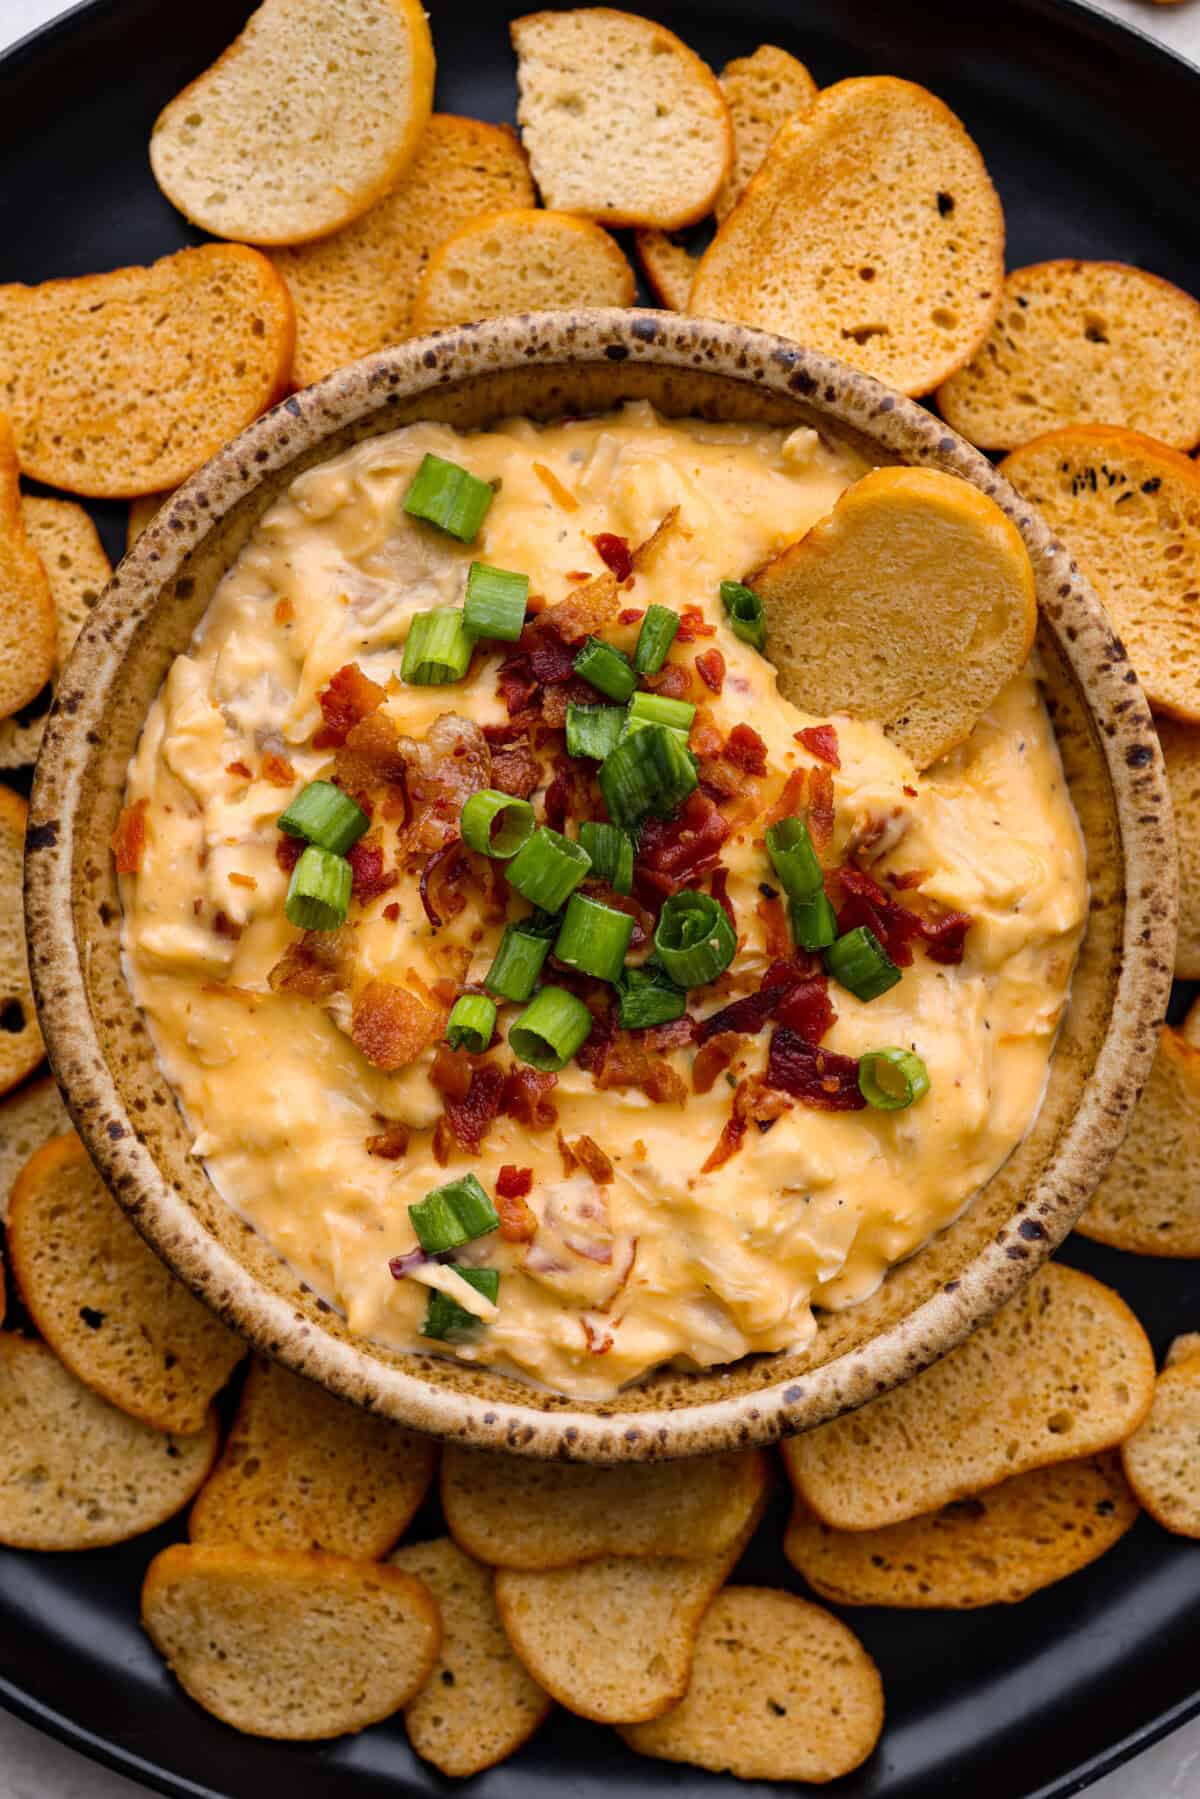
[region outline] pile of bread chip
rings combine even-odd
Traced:
[[[87,512],[73,499],[21,493],[21,474],[74,496],[129,499],[131,542],[170,490],[288,390],[418,331],[534,308],[632,304],[635,256],[663,306],[759,326],[830,352],[935,405],[1037,504],[1095,582],[1156,711],[1179,821],[1182,905],[1177,974],[1200,979],[1200,468],[1200,304],[1157,276],[1119,263],[1056,261],[1004,273],[1004,214],[978,149],[955,114],[926,89],[889,77],[849,78],[823,90],[790,52],[766,44],[714,73],[663,25],[600,7],[515,21],[520,129],[432,112],[434,49],[418,0],[266,0],[230,51],[162,111],[149,150],[162,191],[214,240],[144,267],[0,292],[0,768],[16,770],[35,756],[49,687],[112,572]],[[868,1758],[883,1726],[883,1693],[874,1664],[845,1621],[797,1594],[727,1584],[777,1476],[767,1453],[603,1471],[446,1449],[439,1472],[445,1536],[401,1543],[438,1472],[435,1445],[256,1359],[163,1269],[97,1179],[42,1065],[19,920],[24,800],[0,784],[0,1177],[11,1299],[0,1346],[0,1543],[32,1551],[91,1549],[133,1538],[189,1508],[187,1538],[151,1562],[142,1594],[145,1626],[191,1697],[239,1730],[292,1739],[332,1737],[402,1711],[414,1749],[446,1774],[468,1775],[512,1755],[557,1704],[614,1726],[637,1752],[756,1778],[828,1781]],[[1180,1339],[1158,1378],[1144,1331],[1118,1295],[1081,1273],[1051,1265],[975,1337],[901,1389],[784,1447],[794,1505],[783,1548],[812,1593],[837,1605],[964,1608],[1021,1600],[1105,1554],[1144,1508],[1169,1530],[1200,1538],[1200,1338]],[[1128,1139],[1079,1229],[1137,1255],[1200,1257],[1200,1007],[1163,1047]]]

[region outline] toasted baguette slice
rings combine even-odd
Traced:
[[[164,492],[137,497],[130,502],[126,528],[126,553],[130,549],[170,496]]]
[[[1134,1523],[1139,1507],[1123,1475],[1117,1451],[1022,1474],[986,1491],[902,1523],[870,1531],[836,1531],[814,1517],[800,1501],[795,1506],[783,1545],[789,1561],[820,1596],[838,1604],[924,1609],[972,1609],[997,1603],[1016,1603],[1080,1570],[1108,1551]]]
[[[977,355],[938,389],[937,402],[945,420],[982,448],[1010,450],[1049,430],[1095,421],[1124,426],[1186,451],[1200,441],[1200,303],[1175,285],[1140,269],[1118,262],[1057,260],[1011,271],[1006,278],[1000,311]]]
[[[697,221],[709,212],[732,166],[733,136],[729,110],[719,84],[706,65],[669,29],[651,20],[605,6],[529,14],[512,22],[511,35],[518,58],[518,120],[544,206],[580,214],[614,226],[644,226],[673,230]]]
[[[0,1334],[0,1543],[12,1548],[46,1551],[89,1551],[131,1539],[160,1525],[187,1504],[211,1467],[219,1441],[216,1413],[207,1416],[203,1430],[185,1437],[159,1433],[111,1406],[76,1379],[43,1344]]]
[[[248,1374],[235,1421],[220,1461],[192,1509],[188,1531],[192,1542],[237,1542],[257,1550],[322,1550],[352,1558],[375,1559],[385,1554],[405,1530],[426,1492],[434,1471],[435,1447],[432,1441],[355,1407],[276,1364],[256,1359]]]
[[[477,1559],[496,1566],[532,1570],[560,1567],[611,1555],[701,1558],[721,1553],[738,1540],[766,1490],[769,1474],[765,1458],[758,1452],[728,1453],[699,1459],[602,1468],[470,1452],[448,1445],[442,1460],[441,1496],[448,1529],[462,1548]]]
[[[507,1759],[533,1735],[551,1709],[552,1701],[516,1657],[502,1626],[494,1595],[492,1572],[463,1554],[451,1540],[445,1537],[403,1547],[393,1553],[390,1564],[420,1579],[434,1596],[442,1622],[440,1656],[427,1682],[405,1708],[404,1719],[410,1742],[417,1754],[451,1778],[467,1778]]]
[[[165,107],[155,123],[150,145],[151,166],[161,189],[189,220],[215,236],[268,245],[300,243],[333,232],[361,215],[407,171],[431,111],[435,55],[420,0],[264,0],[230,48]]]
[[[730,61],[721,72],[720,83],[730,110],[735,149],[732,170],[716,199],[714,210],[719,223],[731,212],[762,163],[777,130],[788,118],[808,114],[818,95],[817,85],[806,66],[791,54],[775,45],[762,44],[751,55]]]
[[[1200,1257],[1200,1047],[1164,1024],[1161,1033],[1159,1051],[1123,1142],[1076,1228],[1084,1236],[1128,1252],[1145,1255],[1189,1258]]]
[[[823,1609],[789,1593],[750,1587],[729,1587],[714,1600],[700,1628],[690,1689],[681,1704],[654,1721],[620,1727],[620,1736],[639,1753],[753,1780],[827,1782],[858,1768],[873,1752],[883,1726],[883,1689],[875,1663],[848,1627]]]
[[[991,700],[1027,661],[1036,628],[1036,589],[1030,561],[1018,530],[992,500],[958,478],[931,470],[887,467],[866,475],[844,492],[831,514],[745,580],[765,601],[769,648],[784,696],[821,717],[841,711],[878,720],[922,769],[966,739]]]
[[[355,1732],[396,1712],[422,1687],[436,1660],[441,1636],[437,1608],[425,1585],[395,1568],[316,1553],[256,1553],[239,1545],[170,1546],[151,1561],[142,1590],[142,1624],[189,1697],[221,1720],[248,1734],[292,1741],[318,1740]]]
[[[597,224],[574,215],[530,209],[483,213],[441,244],[428,262],[414,298],[412,320],[413,331],[424,331],[511,313],[583,306],[631,306],[636,295],[635,274],[615,240]]]
[[[1164,718],[1157,723],[1172,798],[1178,850],[1179,904],[1175,971],[1177,980],[1200,980],[1200,728]]]
[[[1181,1034],[1187,1044],[1200,1048],[1200,1000],[1196,1000],[1192,1005],[1183,1022]]]
[[[1039,1271],[1017,1297],[938,1363],[868,1405],[784,1444],[784,1461],[798,1495],[823,1522],[845,1530],[870,1530],[904,1521],[982,1491],[1029,1470],[1098,1453],[1122,1441],[1142,1421],[1153,1397],[1154,1359],[1143,1328],[1117,1293],[1074,1269],[1052,1263]]]
[[[9,1205],[8,1240],[12,1269],[27,1310],[43,1337],[72,1373],[109,1402],[151,1428],[185,1434],[206,1429],[211,1402],[245,1352],[245,1344],[190,1294],[149,1248],[103,1184],[78,1138],[68,1133],[37,1150],[16,1181]]]
[[[928,393],[975,353],[996,316],[1003,283],[1004,222],[1001,207],[977,147],[955,115],[926,89],[890,76],[846,80],[820,92],[808,115],[790,118],[776,133],[762,165],[700,262],[688,306],[692,314],[758,326],[836,355],[908,394]]]
[[[635,233],[635,249],[643,272],[656,298],[664,308],[682,312],[687,311],[692,284],[700,257],[690,249],[682,236],[644,228]]]
[[[25,831],[27,816],[26,801],[7,787],[0,784],[0,1095],[9,1092],[39,1065],[44,1054],[43,1043],[35,1011],[27,964],[22,901]]]
[[[1158,1377],[1153,1403],[1146,1419],[1121,1447],[1125,1472],[1141,1504],[1165,1529],[1184,1536],[1200,1539],[1200,1353],[1195,1353],[1166,1368]]]
[[[407,177],[355,224],[320,243],[274,253],[274,263],[291,291],[297,314],[295,384],[305,386],[347,363],[411,335],[411,307],[423,269],[437,245],[481,212],[533,205],[535,194],[525,155],[512,128],[437,113],[431,118]]]
[[[1195,598],[1195,571],[1200,560],[1200,469],[1194,461],[1150,439],[1116,427],[1099,425],[1058,430],[1029,442],[1005,459],[1000,470],[1042,513],[1093,582],[1152,705],[1178,717],[1200,724],[1200,613]]]
[[[55,663],[55,618],[53,601],[47,574],[27,533],[19,485],[19,466],[12,428],[7,417],[0,412],[0,718],[7,718],[29,704],[50,679]]]
[[[41,1079],[27,1084],[0,1102],[0,1225],[6,1222],[11,1191],[19,1174],[32,1155],[52,1138],[60,1136],[70,1130],[70,1121],[55,1080],[46,1074]]]
[[[1200,1354],[1200,1331],[1183,1333],[1174,1338],[1168,1348],[1164,1361],[1164,1368],[1171,1368]]]
[[[294,342],[294,319],[287,288],[265,257],[242,245],[207,245],[178,252],[151,265],[30,286],[0,286],[0,389],[7,397],[22,472],[82,496],[126,498],[175,486],[287,390]]]

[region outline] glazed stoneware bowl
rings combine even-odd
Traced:
[[[1152,719],[1123,649],[1065,549],[979,453],[922,408],[836,361],[759,332],[658,312],[628,310],[525,315],[409,341],[339,372],[258,420],[177,493],[121,565],[62,677],[37,769],[28,832],[26,895],[31,968],[49,1055],[79,1132],[115,1194],[146,1238],[185,1282],[260,1349],[351,1400],[429,1432],[477,1446],[599,1462],[689,1454],[770,1441],[855,1407],[932,1362],[999,1306],[1064,1238],[1106,1168],[1152,1060],[1168,996],[1174,950],[1174,848],[1169,802]],[[889,1275],[874,1296],[853,1310],[821,1315],[817,1338],[802,1354],[759,1356],[703,1375],[664,1371],[609,1403],[585,1404],[434,1356],[394,1353],[357,1337],[214,1192],[121,976],[119,897],[108,848],[131,756],[150,702],[256,522],[299,472],[356,441],[425,418],[471,428],[513,413],[540,418],[593,412],[643,397],[667,414],[810,425],[884,463],[913,463],[956,473],[992,496],[1019,526],[1036,570],[1049,704],[1089,855],[1091,917],[1041,1111],[1028,1138],[955,1223]]]

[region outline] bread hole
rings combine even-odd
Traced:
[[[193,112],[186,117],[185,124],[192,129],[199,127],[202,122],[202,114],[198,112]]]
[[[864,324],[858,326],[841,329],[841,335],[843,339],[854,341],[860,347],[876,337],[886,337],[889,333],[889,329],[886,325],[878,324]]]
[[[953,309],[945,307],[936,307],[931,314],[932,322],[941,329],[952,329],[958,324],[958,315]]]
[[[585,101],[579,93],[567,93],[559,96],[556,102],[558,109],[566,112],[574,116],[580,116],[584,111]]]
[[[0,1030],[13,1035],[20,1034],[26,1027],[26,1016],[24,1008],[20,1001],[11,997],[0,1006]]]
[[[1072,1413],[1066,1410],[1061,1410],[1050,1415],[1046,1421],[1047,1430],[1052,1434],[1059,1435],[1070,1433],[1074,1425],[1074,1418]]]
[[[940,216],[944,217],[949,216],[955,209],[955,200],[953,195],[943,190],[939,190],[937,197],[937,206]]]
[[[1097,315],[1088,313],[1084,317],[1084,335],[1087,341],[1106,345],[1109,341],[1105,321]]]
[[[872,281],[875,277],[876,270],[873,266],[867,265],[859,268],[858,274],[862,280],[868,282]]]
[[[767,1705],[768,1709],[775,1717],[783,1717],[787,1716],[787,1708],[772,1698],[767,1698]]]

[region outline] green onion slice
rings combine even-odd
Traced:
[[[711,982],[731,964],[737,949],[736,934],[722,906],[712,896],[693,890],[684,890],[667,899],[660,914],[654,939],[657,957],[669,978],[682,988],[691,989]]]
[[[535,817],[532,805],[526,800],[489,788],[471,794],[464,804],[460,816],[460,833],[469,847],[493,859],[509,859],[530,839],[535,827]]]
[[[729,580],[720,582],[720,595],[732,630],[735,636],[751,645],[761,653],[765,649],[766,629],[764,609],[761,597],[743,584]]]
[[[623,1029],[637,1029],[670,1022],[682,1016],[688,1000],[685,991],[670,980],[662,969],[652,959],[640,967],[630,967],[625,970],[618,984],[618,1021]]]
[[[823,872],[807,827],[803,820],[793,816],[784,818],[767,829],[766,844],[771,861],[782,886],[790,899],[800,901],[812,900],[823,888]]]
[[[515,1057],[543,1072],[559,1072],[576,1053],[591,1033],[593,1022],[591,1013],[581,999],[564,989],[546,986],[510,1027],[508,1040]]]
[[[829,973],[861,1001],[868,1002],[882,995],[901,980],[901,971],[889,958],[875,934],[867,926],[860,926],[840,937],[824,952],[824,963]]]
[[[823,949],[833,944],[838,936],[836,912],[823,889],[810,899],[791,901],[790,909],[792,931],[797,947],[811,951]]]
[[[495,496],[493,488],[461,466],[432,454],[426,454],[404,498],[404,511],[411,516],[425,520],[464,543],[472,543]]]
[[[419,1334],[428,1339],[445,1340],[466,1331],[481,1328],[484,1322],[439,1290],[433,1290],[430,1294],[426,1316]],[[456,1273],[492,1303],[497,1303],[500,1280],[499,1271],[491,1268],[475,1268],[453,1264]]]
[[[621,827],[636,827],[649,814],[668,818],[697,786],[696,765],[679,733],[661,725],[649,725],[622,740],[599,770],[599,783],[611,820]]]
[[[531,997],[553,940],[547,935],[536,935],[526,929],[511,924],[506,926],[494,960],[484,979],[484,985],[500,999],[524,1002]]]
[[[493,1000],[484,995],[464,994],[457,999],[450,1012],[447,1024],[446,1041],[453,1050],[465,1049],[472,1054],[481,1055],[488,1049],[495,1028],[497,1009]]]
[[[487,1194],[473,1173],[469,1173],[429,1192],[420,1201],[408,1206],[409,1217],[421,1248],[429,1255],[440,1254],[487,1234],[498,1227],[499,1219]]]
[[[549,827],[542,826],[531,835],[512,859],[506,872],[510,886],[533,904],[551,912],[558,911],[570,895],[588,875],[591,867],[590,858],[582,846]]]
[[[904,1109],[923,1097],[929,1091],[930,1081],[926,1064],[919,1056],[900,1047],[885,1047],[865,1053],[860,1059],[858,1081],[860,1092],[872,1108],[884,1110]]]
[[[369,818],[349,796],[331,782],[315,781],[303,789],[292,801],[276,822],[279,830],[342,857],[369,828]]]
[[[554,954],[559,961],[585,975],[614,983],[620,975],[635,922],[631,916],[580,893],[574,893],[569,900],[554,947]]]
[[[579,827],[579,840],[591,859],[593,876],[609,884],[615,891],[630,895],[633,886],[634,842],[632,834],[618,826],[605,822],[583,821]]]
[[[624,735],[657,724],[676,731],[686,740],[697,710],[695,704],[648,692],[637,692],[631,700]]]
[[[629,700],[636,686],[637,677],[628,658],[615,648],[594,637],[588,637],[583,646],[574,659],[574,671],[605,696],[621,704]]]
[[[404,647],[401,671],[402,680],[411,685],[444,685],[460,680],[467,673],[475,642],[464,627],[462,609],[444,608],[415,613],[412,617]]]
[[[588,757],[601,762],[611,753],[620,737],[627,715],[622,707],[602,705],[583,706],[568,702],[566,717],[566,745],[568,754],[573,757]]]
[[[351,896],[352,870],[345,858],[314,845],[309,845],[302,853],[293,870],[285,902],[285,914],[290,923],[305,931],[326,931],[338,928],[346,920]]]
[[[499,569],[479,562],[472,562],[468,572],[464,609],[464,626],[473,636],[505,641],[517,641],[523,630],[530,583],[527,575]]]
[[[633,661],[634,670],[640,674],[654,674],[662,668],[679,627],[679,617],[672,609],[655,604],[648,608],[642,620]]]

